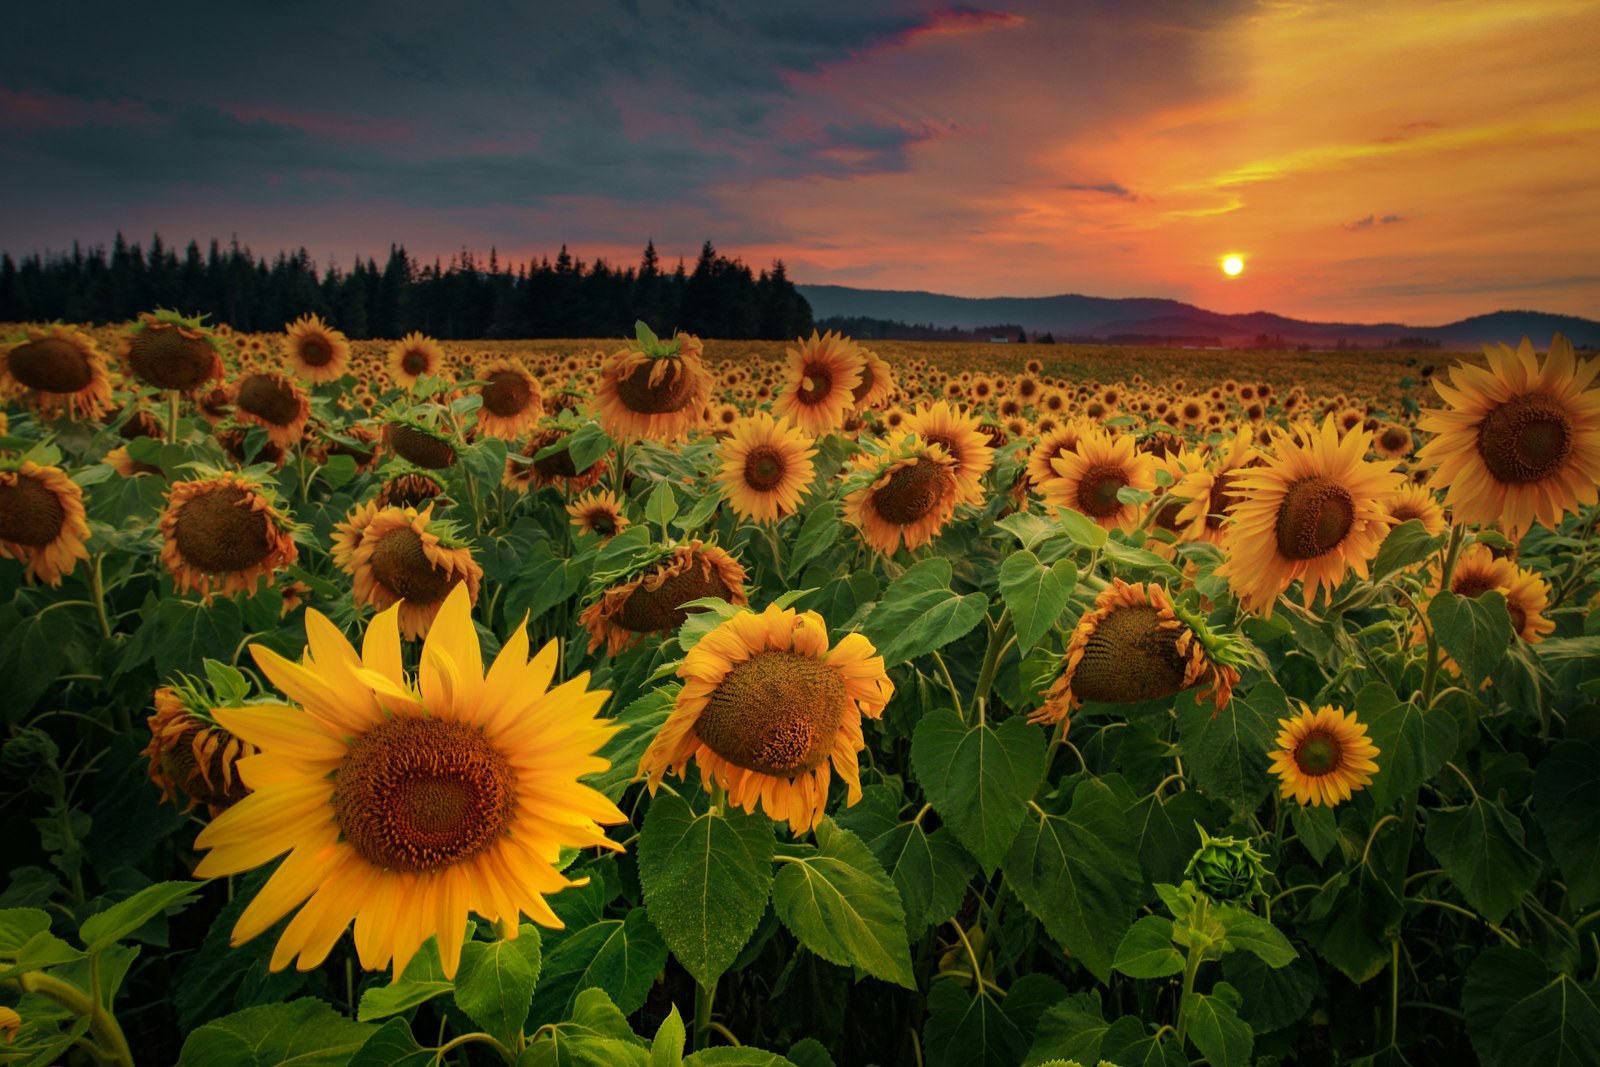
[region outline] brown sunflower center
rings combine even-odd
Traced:
[[[637,365],[630,375],[618,379],[616,385],[617,394],[627,408],[636,413],[649,415],[674,413],[688,406],[694,399],[694,378],[678,359],[669,358],[663,374],[655,384],[651,384],[652,374],[660,367],[655,359]]]
[[[587,513],[585,518],[590,529],[601,536],[609,538],[617,532],[617,524],[614,516],[610,511],[603,509],[596,509]]]
[[[1184,506],[1183,502],[1175,500],[1167,500],[1160,505],[1154,519],[1154,524],[1159,528],[1172,532],[1178,531],[1182,525],[1179,519],[1179,515]]]
[[[1313,730],[1304,737],[1292,752],[1297,767],[1302,774],[1313,777],[1325,776],[1339,770],[1343,763],[1344,749],[1336,738],[1323,730]]]
[[[827,759],[848,706],[848,693],[837,672],[815,659],[792,652],[770,650],[759,652],[732,668],[714,690],[694,727],[698,737],[717,755],[739,767],[771,775],[790,778],[814,769]]]
[[[1410,503],[1404,503],[1391,507],[1390,513],[1397,523],[1403,522],[1413,519],[1421,520],[1425,517],[1421,509]]]
[[[1072,691],[1079,700],[1118,703],[1133,703],[1170,696],[1184,689],[1184,662],[1175,645],[1178,630],[1161,627],[1158,609],[1147,604],[1118,606],[1097,624],[1087,643],[1072,678]]]
[[[174,326],[150,326],[128,339],[128,361],[135,375],[147,383],[161,389],[189,391],[217,375],[220,368],[216,353],[204,337],[187,337]]]
[[[1544,394],[1523,394],[1515,397],[1498,406],[1485,417],[1478,430],[1477,449],[1485,465],[1498,481],[1521,484],[1539,481],[1560,469],[1569,458],[1573,445],[1573,428],[1568,414],[1555,399]]]
[[[1396,427],[1389,427],[1380,435],[1379,442],[1381,448],[1389,452],[1399,452],[1409,448],[1410,442],[1410,434],[1402,428]]]
[[[323,338],[318,336],[309,336],[300,339],[298,346],[298,355],[301,362],[308,366],[315,367],[321,367],[326,366],[332,362],[334,354],[334,347]]]
[[[332,798],[336,821],[346,842],[366,861],[381,868],[410,873],[428,873],[468,860],[492,845],[510,827],[517,805],[517,777],[505,755],[474,725],[431,718],[397,717],[373,727],[354,741],[337,772]]]
[[[513,370],[501,370],[490,375],[482,389],[483,406],[493,414],[503,418],[513,417],[522,413],[529,407],[533,394],[525,378]]]
[[[1290,560],[1301,561],[1315,559],[1339,546],[1352,528],[1354,521],[1354,501],[1348,490],[1333,480],[1321,475],[1297,481],[1289,487],[1279,508],[1276,521],[1276,542],[1280,554]]]
[[[1124,506],[1116,494],[1130,482],[1125,468],[1118,465],[1101,465],[1091,466],[1083,475],[1078,484],[1076,496],[1078,510],[1095,519],[1101,519],[1117,514]]]
[[[799,401],[808,406],[814,406],[819,404],[831,394],[833,383],[833,375],[830,367],[820,363],[806,363],[802,369],[802,376],[797,394]]]
[[[279,376],[270,374],[252,374],[240,384],[237,396],[237,404],[239,408],[275,426],[287,426],[294,422],[301,412],[300,399],[292,384]]]
[[[443,600],[455,583],[450,573],[435,565],[427,556],[419,534],[412,528],[397,528],[383,536],[374,547],[371,559],[373,574],[382,585],[398,597],[420,603],[432,603]]]
[[[0,540],[30,547],[41,547],[54,541],[60,533],[67,515],[55,491],[36,478],[18,474],[14,485],[0,481]]]
[[[679,605],[705,597],[716,597],[728,601],[733,592],[722,580],[714,567],[697,557],[695,563],[679,573],[667,577],[653,589],[642,583],[630,594],[618,615],[617,622],[623,629],[633,632],[647,633],[671,630],[681,625],[688,615]]]
[[[415,348],[409,348],[402,353],[399,361],[402,369],[405,373],[414,376],[420,376],[431,370],[432,361],[428,352]]]
[[[195,496],[182,504],[176,515],[173,538],[184,561],[201,572],[214,574],[238,572],[260,564],[270,553],[269,521],[265,512],[253,508],[251,495],[239,486],[225,485]]]
[[[1237,475],[1237,471],[1222,471],[1215,476],[1210,490],[1206,520],[1209,529],[1216,530],[1221,528],[1230,508],[1243,499],[1242,495],[1232,491],[1232,485]]]
[[[875,371],[870,363],[863,366],[861,372],[861,380],[852,390],[852,401],[857,404],[862,402],[875,385],[876,379]]]
[[[48,337],[19,345],[10,352],[8,359],[9,372],[16,380],[27,387],[38,391],[63,394],[76,392],[88,386],[93,381],[93,366],[89,358],[78,346],[57,337]]]
[[[750,450],[747,455],[744,467],[744,480],[749,487],[759,492],[771,491],[781,484],[787,472],[787,465],[781,452],[771,445],[759,445]]]
[[[888,522],[898,526],[908,526],[924,518],[940,506],[954,487],[954,481],[947,467],[925,457],[918,457],[913,463],[900,467],[889,476],[887,483],[873,492],[872,505],[877,514]]]
[[[444,439],[401,421],[391,421],[387,426],[390,445],[396,453],[405,459],[426,469],[441,469],[450,467],[455,461],[455,449]]]

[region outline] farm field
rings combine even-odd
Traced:
[[[0,901],[0,1064],[913,1065],[1600,1064],[1600,361],[1548,336],[1482,353],[1261,351],[856,341],[828,333],[779,343],[664,337],[523,341],[348,340],[313,316],[249,335],[163,311],[111,326],[0,325],[0,677],[5,678]]]

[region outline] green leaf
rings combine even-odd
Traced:
[[[673,683],[652,689],[625,707],[614,719],[625,727],[610,736],[597,755],[611,762],[609,770],[584,777],[584,781],[600,791],[615,803],[638,773],[640,759],[673,709],[680,687]]]
[[[1526,950],[1498,947],[1480,953],[1469,969],[1461,1002],[1473,1047],[1486,1067],[1575,1067],[1600,1065],[1600,1010],[1592,996],[1569,975],[1552,973],[1538,955]]]
[[[1525,847],[1522,823],[1497,803],[1475,796],[1472,802],[1462,807],[1430,809],[1425,840],[1428,849],[1440,862],[1453,882],[1474,909],[1490,922],[1499,923],[1537,881],[1541,865],[1538,857]]]
[[[1093,992],[1075,994],[1046,1010],[1039,1020],[1032,1045],[1023,1061],[1024,1067],[1040,1067],[1044,1064],[1064,1061],[1094,1064],[1099,1063],[1102,1042],[1111,1024],[1103,1019],[1098,994]]]
[[[1429,535],[1419,519],[1409,519],[1392,528],[1380,546],[1379,550],[1371,565],[1371,580],[1377,583],[1400,569],[1425,560],[1440,548],[1447,540],[1448,534]]]
[[[928,1067],[1012,1067],[1021,1059],[1027,1044],[1026,1036],[991,997],[985,994],[972,998],[955,980],[934,981],[927,1000],[929,1016],[924,1028],[922,1043]]]
[[[1107,541],[1109,532],[1081,513],[1071,509],[1057,507],[1055,511],[1063,531],[1072,541],[1080,546],[1092,549],[1101,548]]]
[[[1127,818],[1138,845],[1138,853],[1147,883],[1175,883],[1181,882],[1188,861],[1200,846],[1198,825],[1212,825],[1221,821],[1221,808],[1195,790],[1191,789],[1163,796],[1153,793],[1144,797],[1127,812]]]
[[[1193,1043],[1207,1059],[1211,1067],[1249,1067],[1254,1035],[1249,1025],[1240,1019],[1237,1012],[1242,999],[1237,991],[1226,982],[1217,982],[1211,994],[1192,993],[1183,1003],[1182,1015],[1187,1017],[1187,1033]]]
[[[589,989],[602,990],[629,1014],[641,1006],[667,958],[667,946],[647,916],[645,908],[633,908],[624,919],[602,919],[572,932],[547,951],[535,1000],[534,1015],[536,1022],[550,1022],[565,1015],[569,1007]]]
[[[1324,958],[1358,985],[1379,974],[1390,963],[1393,939],[1397,934],[1404,909],[1376,861],[1360,865],[1354,872],[1342,872],[1327,888],[1314,894],[1306,915],[1297,925],[1297,930]]]
[[[844,966],[856,965],[868,973],[911,989],[915,988],[904,923],[904,912],[893,882],[861,840],[825,817],[815,830],[817,848],[784,857],[772,884],[772,904],[780,920],[802,943],[824,960]]]
[[[653,1039],[650,1052],[649,1067],[679,1067],[683,1062],[683,1050],[686,1039],[686,1028],[674,1004],[667,1018],[663,1021]]]
[[[1370,787],[1374,802],[1381,810],[1433,777],[1455,753],[1458,738],[1455,720],[1443,710],[1423,711],[1416,703],[1400,701],[1392,689],[1383,682],[1367,684],[1356,696],[1353,709],[1360,722],[1368,726],[1368,736],[1380,751],[1375,761],[1379,765]]]
[[[1188,1060],[1179,1042],[1173,1039],[1163,1039],[1172,1031],[1152,1032],[1137,1016],[1129,1015],[1117,1019],[1106,1032],[1101,1047],[1101,1057],[1119,1067],[1187,1067]]]
[[[431,1047],[425,1048],[416,1041],[409,1023],[404,1019],[392,1019],[376,1030],[348,1061],[348,1067],[433,1067],[437,1058],[437,1049]]]
[[[1031,550],[1041,543],[1052,538],[1063,536],[1065,533],[1061,525],[1031,511],[1019,511],[996,521],[995,526],[1010,533],[1019,540],[1024,548]]]
[[[696,814],[683,798],[662,792],[652,803],[637,844],[639,876],[649,917],[673,954],[700,985],[710,988],[732,964],[759,924],[772,889],[773,822],[765,816],[750,816],[737,809]]]
[[[1304,1018],[1320,985],[1316,971],[1307,959],[1297,959],[1287,966],[1279,968],[1270,967],[1253,954],[1236,952],[1223,957],[1222,966],[1225,977],[1242,994],[1243,1002],[1238,1013],[1258,1035],[1289,1026]]]
[[[1041,731],[1019,716],[1003,720],[997,727],[984,723],[968,728],[952,710],[941,709],[924,716],[915,729],[911,749],[912,766],[933,808],[989,874],[993,872],[1017,835],[1029,801],[1044,774],[1045,741]]]
[[[1566,886],[1566,901],[1577,913],[1600,900],[1600,834],[1595,833],[1600,824],[1600,749],[1579,740],[1558,742],[1535,770],[1533,797],[1535,813]]]
[[[1180,740],[1185,760],[1201,789],[1234,806],[1235,810],[1252,810],[1270,791],[1268,752],[1274,747],[1277,717],[1287,714],[1287,700],[1281,689],[1271,682],[1259,683],[1247,698],[1236,695],[1220,712],[1188,700],[1179,700],[1177,713]]]
[[[799,574],[806,564],[820,556],[839,542],[842,530],[838,506],[834,501],[826,500],[808,510],[793,543],[792,551],[788,553],[787,574],[791,578]]]
[[[523,1032],[540,970],[540,937],[536,927],[522,923],[514,940],[498,939],[490,942],[470,941],[463,946],[459,970],[456,976],[454,998],[456,1005],[484,1030],[510,1045]]]
[[[1461,597],[1445,589],[1436,594],[1428,606],[1427,614],[1439,645],[1454,660],[1470,691],[1475,691],[1506,656],[1514,634],[1503,593],[1497,590],[1488,590],[1474,597]]]
[[[893,666],[933,651],[965,635],[983,619],[988,609],[988,598],[978,593],[958,597],[949,587],[952,572],[950,563],[941,557],[919,561],[891,583],[881,599],[864,621],[861,629],[884,658],[886,666]]]
[[[455,983],[444,976],[437,948],[437,936],[430,936],[408,962],[399,979],[387,984],[371,986],[363,992],[359,1004],[358,1021],[366,1022],[401,1013],[455,988]]]
[[[1109,983],[1114,957],[1140,900],[1143,876],[1129,844],[1133,836],[1122,806],[1108,785],[1096,779],[1086,777],[1075,789],[1067,816],[1048,814],[1027,817],[1004,863],[1006,880],[1053,939],[1085,965],[1102,983]]]
[[[1241,949],[1253,954],[1273,968],[1283,967],[1295,960],[1298,954],[1285,935],[1267,920],[1236,906],[1225,905],[1213,908],[1211,915],[1226,928],[1228,944],[1235,949]]]
[[[655,526],[665,528],[678,513],[677,499],[671,483],[666,480],[660,480],[646,499],[645,510],[646,521]]]
[[[47,917],[44,926],[20,943],[6,946],[0,950],[0,980],[31,971],[38,971],[85,958],[85,953],[52,934],[48,929]],[[28,911],[36,909],[17,909]]]
[[[1046,567],[1034,553],[1025,549],[1009,554],[1001,565],[998,578],[1001,595],[1012,614],[1020,652],[1025,655],[1058,621],[1077,582],[1077,568],[1070,559],[1064,559]]]
[[[756,1048],[719,1046],[693,1053],[683,1061],[684,1067],[794,1067],[792,1061],[778,1054]]]
[[[1186,957],[1173,945],[1173,923],[1164,917],[1151,915],[1142,917],[1130,927],[1117,948],[1113,964],[1115,970],[1134,978],[1159,978],[1183,972]]]
[[[331,455],[317,470],[318,475],[330,489],[337,489],[351,480],[357,474],[357,464],[354,457],[343,454]]]
[[[82,924],[79,935],[89,953],[100,951],[137,930],[151,919],[171,909],[185,905],[204,888],[205,882],[173,882],[154,883],[130,897],[91,917]]]
[[[632,1031],[623,1012],[599,989],[585,989],[575,998],[570,1016],[542,1032],[539,1038],[528,1045],[517,1061],[517,1067],[649,1067],[649,1050]]]
[[[183,1044],[177,1067],[289,1067],[343,1067],[379,1028],[351,1021],[337,1013],[327,1004],[311,997],[285,1003],[256,1006],[213,1021],[192,1032]]]
[[[157,673],[162,679],[181,672],[196,674],[200,672],[202,659],[208,657],[226,663],[231,661],[244,636],[243,619],[238,603],[230,599],[217,598],[209,605],[168,596],[160,600],[155,613],[144,625],[155,628],[154,656]]]
[[[1290,814],[1295,833],[1300,843],[1318,864],[1322,863],[1338,841],[1338,826],[1334,809],[1321,806],[1311,807],[1295,804]]]
[[[917,823],[899,821],[893,800],[886,802],[887,811],[875,814],[866,800],[840,814],[840,824],[860,836],[894,881],[901,897],[909,936],[915,941],[929,925],[945,921],[954,910],[972,872],[972,861],[946,829],[929,834]],[[868,788],[882,790],[881,785]]]

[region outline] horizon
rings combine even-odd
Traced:
[[[1426,325],[1518,308],[1600,320],[1600,210],[1582,173],[1600,153],[1600,86],[1584,50],[1600,28],[1600,10],[1576,0],[1464,4],[1163,3],[1134,10],[1034,1],[982,7],[901,2],[865,12],[843,3],[725,12],[617,3],[441,21],[426,11],[389,11],[375,36],[367,9],[340,7],[314,38],[272,11],[233,10],[173,21],[180,66],[151,68],[123,47],[137,13],[103,4],[88,18],[60,8],[19,12],[18,39],[63,39],[70,19],[79,69],[23,54],[0,77],[0,202],[7,203],[5,251],[17,256],[109,241],[109,235],[234,234],[254,251],[306,248],[318,265],[385,256],[391,240],[423,263],[493,246],[507,263],[552,257],[563,240],[575,257],[631,265],[651,234],[664,263],[693,262],[703,240],[758,269],[781,257],[795,283],[983,297],[1164,298],[1231,315],[1260,311],[1308,321]],[[305,84],[269,76],[287,48],[324,76]],[[1219,269],[1227,255],[1242,259],[1237,277]]]

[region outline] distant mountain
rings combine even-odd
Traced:
[[[1514,345],[1526,336],[1542,349],[1558,331],[1580,347],[1600,347],[1600,322],[1579,317],[1530,311],[1498,311],[1433,328],[1391,323],[1372,324],[1308,322],[1265,312],[1223,315],[1175,300],[1156,298],[1104,298],[1070,294],[1032,298],[966,298],[921,291],[859,289],[841,286],[801,284],[796,287],[810,304],[815,318],[858,317],[970,329],[984,323],[1018,323],[1031,334],[1053,333],[1057,340],[1124,337],[1218,338],[1225,344],[1253,344],[1262,334],[1290,345],[1378,347],[1411,338],[1436,342],[1446,349],[1473,350],[1485,343],[1501,342]]]

